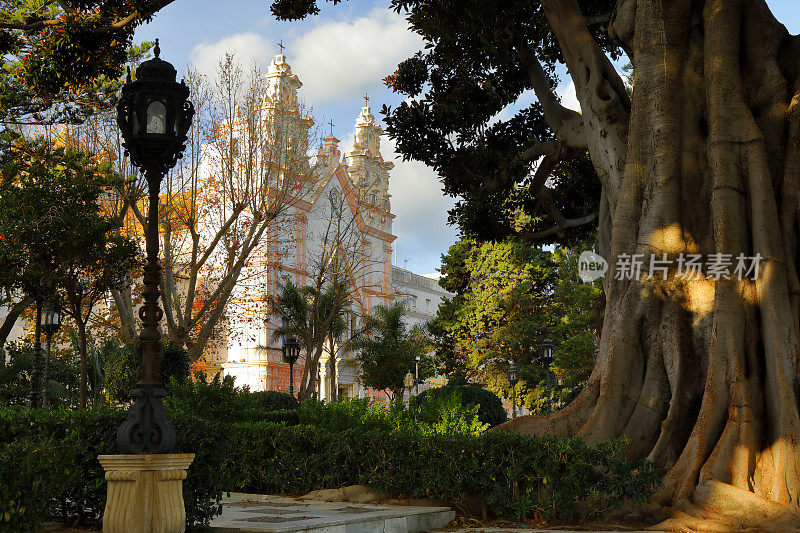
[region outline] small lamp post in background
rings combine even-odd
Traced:
[[[518,369],[516,365],[512,363],[509,367],[508,372],[508,378],[512,388],[512,418],[516,418],[516,405],[515,386],[519,380],[518,373]]]
[[[554,344],[551,339],[547,338],[541,343],[542,355],[542,362],[545,367],[546,373],[546,393],[548,400],[548,410],[552,412],[552,402],[550,378],[550,367],[553,361]]]
[[[559,395],[558,409],[561,409],[563,406],[563,396],[564,382],[563,377],[559,377],[557,381],[557,387]]]
[[[418,353],[415,357],[415,386],[416,394],[419,395],[419,366],[421,359],[421,357]]]
[[[41,342],[42,306],[41,299],[36,299],[36,312],[35,331],[33,348],[34,354],[30,381],[31,389],[29,396],[29,401],[30,407],[35,409],[42,407],[42,388],[41,365]]]
[[[300,344],[294,336],[289,336],[284,342],[282,349],[284,362],[289,363],[290,373],[290,394],[294,397],[293,378],[293,367],[300,355]]]
[[[49,369],[51,357],[51,347],[52,337],[59,329],[61,325],[61,309],[53,303],[49,303],[44,309],[44,320],[42,327],[46,337],[46,350],[43,374],[42,375],[42,403],[43,407],[49,407]]]
[[[410,404],[411,391],[414,386],[415,380],[414,381],[414,376],[409,372],[405,375],[404,380],[404,385],[408,392],[409,398],[409,406]]]

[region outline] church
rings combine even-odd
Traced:
[[[293,205],[283,223],[284,239],[273,237],[263,251],[263,263],[270,266],[259,274],[258,292],[252,292],[245,283],[232,294],[226,313],[231,316],[256,314],[264,318],[252,321],[228,321],[221,338],[207,348],[194,367],[210,375],[233,376],[238,386],[248,386],[252,391],[289,390],[290,368],[282,359],[281,341],[274,338],[273,332],[278,325],[268,306],[269,299],[277,296],[282,283],[288,280],[301,288],[309,283],[331,249],[331,239],[337,240],[332,247],[347,255],[345,263],[353,302],[346,314],[347,334],[354,331],[362,317],[370,314],[376,305],[389,306],[397,300],[405,301],[407,325],[423,324],[434,317],[442,299],[448,295],[436,281],[392,264],[395,236],[392,232],[393,218],[389,188],[390,174],[394,164],[381,155],[381,128],[376,122],[367,100],[356,117],[352,149],[342,152],[333,131],[322,140],[310,178],[310,185]],[[320,398],[329,399],[335,396],[386,398],[385,392],[371,390],[360,383],[358,369],[350,355],[334,349],[334,354],[323,353],[316,371],[314,389]],[[274,58],[267,72],[267,106],[295,109],[298,105],[298,91],[303,85],[282,53]],[[304,350],[293,372],[294,391],[299,389],[305,365]],[[291,127],[306,140],[312,122],[298,120]],[[332,219],[347,230],[331,237]],[[329,375],[331,365],[335,365],[333,385]]]

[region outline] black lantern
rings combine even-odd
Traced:
[[[554,344],[552,340],[548,338],[543,341],[541,345],[543,360],[542,358],[543,363],[549,367],[553,360]]]
[[[176,83],[176,69],[169,63],[159,58],[160,48],[156,38],[155,58],[144,62],[137,69],[135,82],[131,80],[129,70],[126,84],[122,89],[122,94],[117,106],[117,121],[124,140],[124,146],[134,166],[142,168],[148,175],[152,172],[162,175],[175,165],[182,154],[194,113],[193,105],[188,99],[189,89],[184,82]]]
[[[120,453],[169,453],[175,445],[175,428],[167,422],[163,399],[166,393],[161,382],[160,370],[163,354],[158,324],[164,314],[159,305],[161,274],[158,262],[159,242],[158,226],[160,185],[165,173],[174,166],[182,154],[194,111],[192,103],[188,101],[189,90],[185,83],[175,81],[177,72],[171,64],[159,58],[160,48],[156,39],[155,58],[144,62],[137,69],[136,80],[132,81],[129,73],[117,106],[117,121],[124,141],[123,145],[133,164],[144,172],[148,185],[149,204],[145,236],[147,259],[143,270],[144,286],[144,302],[139,311],[143,326],[137,347],[142,364],[139,382],[131,394],[133,401],[126,420],[117,432],[117,443]]]
[[[290,367],[290,394],[294,395],[293,384],[293,367],[299,358],[301,346],[297,339],[293,336],[289,336],[284,342],[282,349],[284,362],[288,363]]]
[[[508,375],[509,381],[513,387],[519,380],[518,375],[518,368],[513,364],[512,363],[508,370]]]
[[[46,353],[42,381],[42,403],[43,407],[49,407],[49,369],[51,357],[51,346],[52,336],[60,329],[61,323],[61,310],[56,304],[48,303],[43,312],[44,318],[43,322],[41,326],[46,336]]]

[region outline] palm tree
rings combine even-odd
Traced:
[[[422,356],[426,350],[425,344],[407,328],[403,320],[405,309],[401,301],[389,307],[376,306],[372,315],[366,318],[363,333],[350,344],[358,351],[356,358],[360,364],[362,380],[364,384],[378,390],[385,390],[392,400],[402,398],[404,386],[403,380],[406,373],[413,370],[417,355]]]
[[[330,365],[335,373],[335,345],[346,329],[344,316],[350,301],[350,292],[347,285],[335,280],[324,285],[321,290],[313,286],[298,287],[288,280],[282,286],[278,297],[270,300],[270,305],[282,324],[273,331],[273,340],[283,337],[294,336],[299,340],[305,351],[306,360],[302,383],[298,391],[298,400],[303,402],[313,394],[313,376],[327,341],[331,347]],[[335,376],[331,383],[335,383]]]

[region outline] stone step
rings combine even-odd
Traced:
[[[232,494],[230,498],[223,499],[223,513],[211,522],[211,530],[222,532],[269,532],[278,533],[301,532],[326,533],[415,533],[443,528],[455,519],[455,512],[448,507],[419,507],[302,500],[279,496],[244,494]]]

